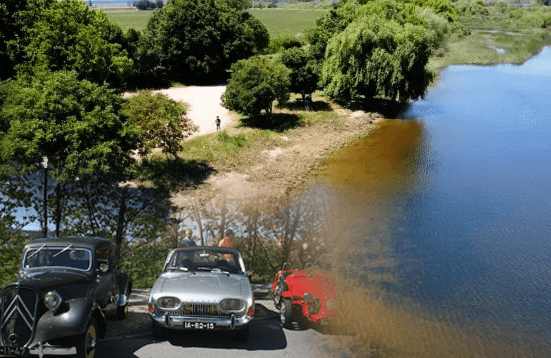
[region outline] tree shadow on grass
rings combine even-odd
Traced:
[[[304,101],[300,98],[298,98],[294,101],[290,101],[278,107],[294,111],[300,111],[304,110],[315,111],[332,111],[331,105],[327,102],[323,101]]]
[[[353,111],[360,110],[367,112],[372,112],[381,114],[384,118],[397,118],[401,114],[406,111],[410,104],[408,103],[403,103],[386,99],[372,98],[367,99],[359,98],[346,103],[337,103],[342,106]]]
[[[284,132],[290,129],[296,128],[301,126],[301,121],[298,115],[294,114],[282,113],[276,113],[271,116],[266,115],[262,115],[249,117],[241,119],[241,126],[253,128],[269,130],[273,130],[277,132]]]
[[[139,170],[139,178],[144,181],[149,182],[156,186],[164,187],[170,189],[179,189],[191,187],[195,187],[201,184],[211,175],[215,172],[215,169],[208,165],[206,162],[194,160],[187,160],[167,158],[153,159],[146,158],[142,160]]]

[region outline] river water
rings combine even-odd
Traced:
[[[330,194],[333,206],[347,218],[346,226],[339,226],[341,231],[369,249],[356,256],[357,263],[364,268],[357,277],[366,284],[375,284],[385,291],[387,303],[403,304],[406,300],[418,311],[453,323],[484,322],[496,327],[485,333],[498,339],[528,341],[537,336],[544,355],[551,353],[541,342],[549,342],[551,335],[551,188],[551,47],[546,49],[522,65],[470,66],[452,66],[443,71],[441,81],[430,90],[425,99],[413,103],[399,120],[384,120],[369,136],[354,143],[331,158],[320,175],[321,186]]]

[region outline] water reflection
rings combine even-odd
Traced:
[[[508,347],[502,351],[459,349],[464,355],[549,356],[551,322],[550,245],[551,193],[547,187],[551,172],[551,113],[548,106],[551,66],[551,50],[545,49],[542,53],[522,66],[503,65],[494,67],[453,66],[444,71],[441,82],[429,94],[426,99],[413,104],[405,116],[408,120],[386,121],[368,137],[359,141],[327,162],[327,167],[320,175],[332,196],[331,204],[347,217],[341,224],[350,235],[350,249],[359,262],[364,262],[366,275],[356,275],[363,287],[376,283],[384,303],[377,316],[402,317],[404,325],[413,327],[412,321],[420,317],[452,327],[468,347]],[[393,274],[370,281],[369,259],[384,258],[384,272]],[[419,352],[427,350],[440,326],[436,324],[423,335],[415,336],[424,342]],[[443,346],[435,352],[449,352]]]

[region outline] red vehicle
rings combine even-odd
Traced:
[[[284,327],[291,327],[293,321],[297,321],[299,325],[304,326],[310,322],[325,327],[338,322],[342,318],[337,306],[338,297],[335,282],[325,274],[320,272],[316,273],[305,270],[296,270],[292,269],[290,263],[285,263],[280,271],[276,273],[272,285],[272,294],[275,305],[280,310],[280,318]]]

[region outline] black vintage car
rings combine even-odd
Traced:
[[[106,330],[106,315],[112,312],[121,320],[127,316],[128,300],[132,286],[130,277],[121,271],[115,257],[115,244],[109,240],[91,237],[39,238],[25,246],[20,271],[16,280],[5,286],[2,293],[0,317],[0,356],[53,355],[75,355],[79,357],[93,358],[95,352],[96,340],[104,335]]]

